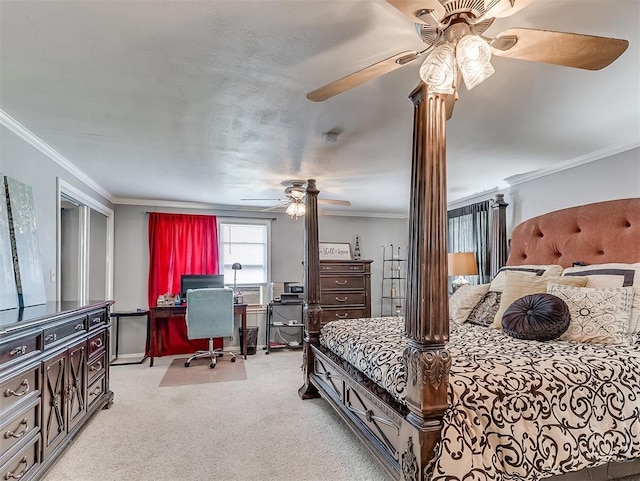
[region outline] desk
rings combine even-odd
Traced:
[[[115,320],[115,357],[110,364],[114,366],[137,364],[141,364],[146,360],[149,349],[150,341],[150,330],[149,326],[150,322],[148,310],[137,310],[139,311],[119,312],[111,312],[109,316]],[[145,353],[143,357],[140,361],[126,362],[116,363],[119,351],[119,334],[121,318],[134,317],[141,317],[146,316],[146,330]]]
[[[181,317],[183,323],[187,307],[185,304],[179,306],[159,306],[149,307],[150,314],[149,318],[150,324],[150,337],[151,341],[150,352],[150,368],[154,363],[154,357],[159,357],[161,352],[161,340],[158,335],[158,320],[163,319],[165,320],[171,317]],[[234,304],[234,315],[240,315],[242,331],[246,337],[247,330],[246,321],[246,312],[247,304]],[[241,345],[241,353],[246,360],[246,341]]]

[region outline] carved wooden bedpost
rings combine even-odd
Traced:
[[[321,325],[322,309],[320,305],[320,279],[318,221],[317,199],[319,192],[317,188],[315,179],[307,179],[304,243],[305,247],[304,258],[304,289],[305,301],[303,313],[305,337],[303,343],[303,377],[304,383],[297,392],[302,399],[320,397],[316,387],[311,384],[310,375],[313,371],[313,353],[310,348],[310,344],[319,344],[319,337]]]
[[[422,84],[409,96],[414,104],[414,129],[409,228],[409,245],[413,247],[408,252],[406,309],[405,328],[409,343],[403,354],[407,376],[406,401],[410,410],[407,419],[413,428],[403,434],[401,442],[404,447],[401,457],[402,476],[404,481],[422,481],[426,466],[440,437],[443,413],[448,407],[448,381],[451,359],[445,348],[449,335],[446,237],[447,233],[446,138],[445,132],[446,112],[446,96],[428,92],[426,85]]]
[[[493,279],[500,268],[506,264],[508,257],[508,252],[506,230],[506,208],[509,204],[504,201],[504,194],[496,194],[496,198],[491,205],[492,210],[490,247],[491,249],[491,279]]]

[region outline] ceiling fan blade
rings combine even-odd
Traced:
[[[417,22],[422,24],[437,25],[444,18],[446,11],[443,5],[437,0],[388,0],[386,1],[405,15],[410,18],[412,22]]]
[[[424,52],[409,51],[405,51],[373,64],[358,71],[326,85],[307,94],[307,99],[317,102],[323,101],[336,95],[404,66],[418,58]]]
[[[508,17],[516,13],[522,9],[535,2],[537,0],[501,0],[498,4],[485,13],[486,18],[494,18],[492,17],[501,18]],[[511,2],[513,5],[511,6]]]
[[[284,201],[284,199],[272,198],[242,198],[239,200],[244,201]]]
[[[499,56],[559,65],[590,70],[599,70],[609,65],[621,55],[628,47],[628,41],[619,39],[578,34],[531,29],[514,28],[501,33],[491,44],[493,54]],[[515,44],[504,50],[500,48],[501,38],[513,40],[515,37]]]
[[[351,206],[351,202],[346,200],[328,199],[318,198],[317,200],[319,204],[331,205],[344,206]]]
[[[269,212],[281,210],[285,211],[284,210],[285,206],[281,205],[275,205],[277,206],[268,207],[270,208],[261,209],[260,212]]]

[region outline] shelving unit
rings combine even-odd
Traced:
[[[394,248],[392,243],[388,252],[385,246],[382,246],[382,264],[383,268],[381,296],[381,316],[391,316],[404,315],[404,308],[406,289],[406,259],[402,258],[400,252],[400,247]]]
[[[304,326],[302,315],[303,304],[284,304],[273,302],[268,305],[266,328],[266,339],[265,354],[269,354],[271,350],[275,349],[290,348],[301,348],[303,343]]]

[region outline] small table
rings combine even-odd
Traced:
[[[150,323],[149,314],[149,310],[136,310],[138,311],[116,312],[111,312],[110,317],[115,320],[115,358],[110,363],[111,366],[116,366],[138,364],[142,364],[147,358],[147,352],[149,351],[150,335],[150,331],[149,327]],[[121,318],[136,317],[141,317],[146,316],[146,331],[145,352],[143,358],[138,361],[115,363],[118,359],[119,347],[119,331]]]
[[[154,357],[158,357],[162,356],[162,344],[160,336],[158,336],[158,321],[163,319],[166,323],[170,317],[181,317],[183,323],[187,307],[186,305],[176,305],[174,306],[154,306],[149,308],[149,332],[150,344],[148,349],[150,361],[150,368],[154,363]],[[247,327],[246,304],[234,304],[234,315],[239,315],[241,318],[241,327],[246,339]],[[241,354],[246,360],[246,341],[241,346]]]

